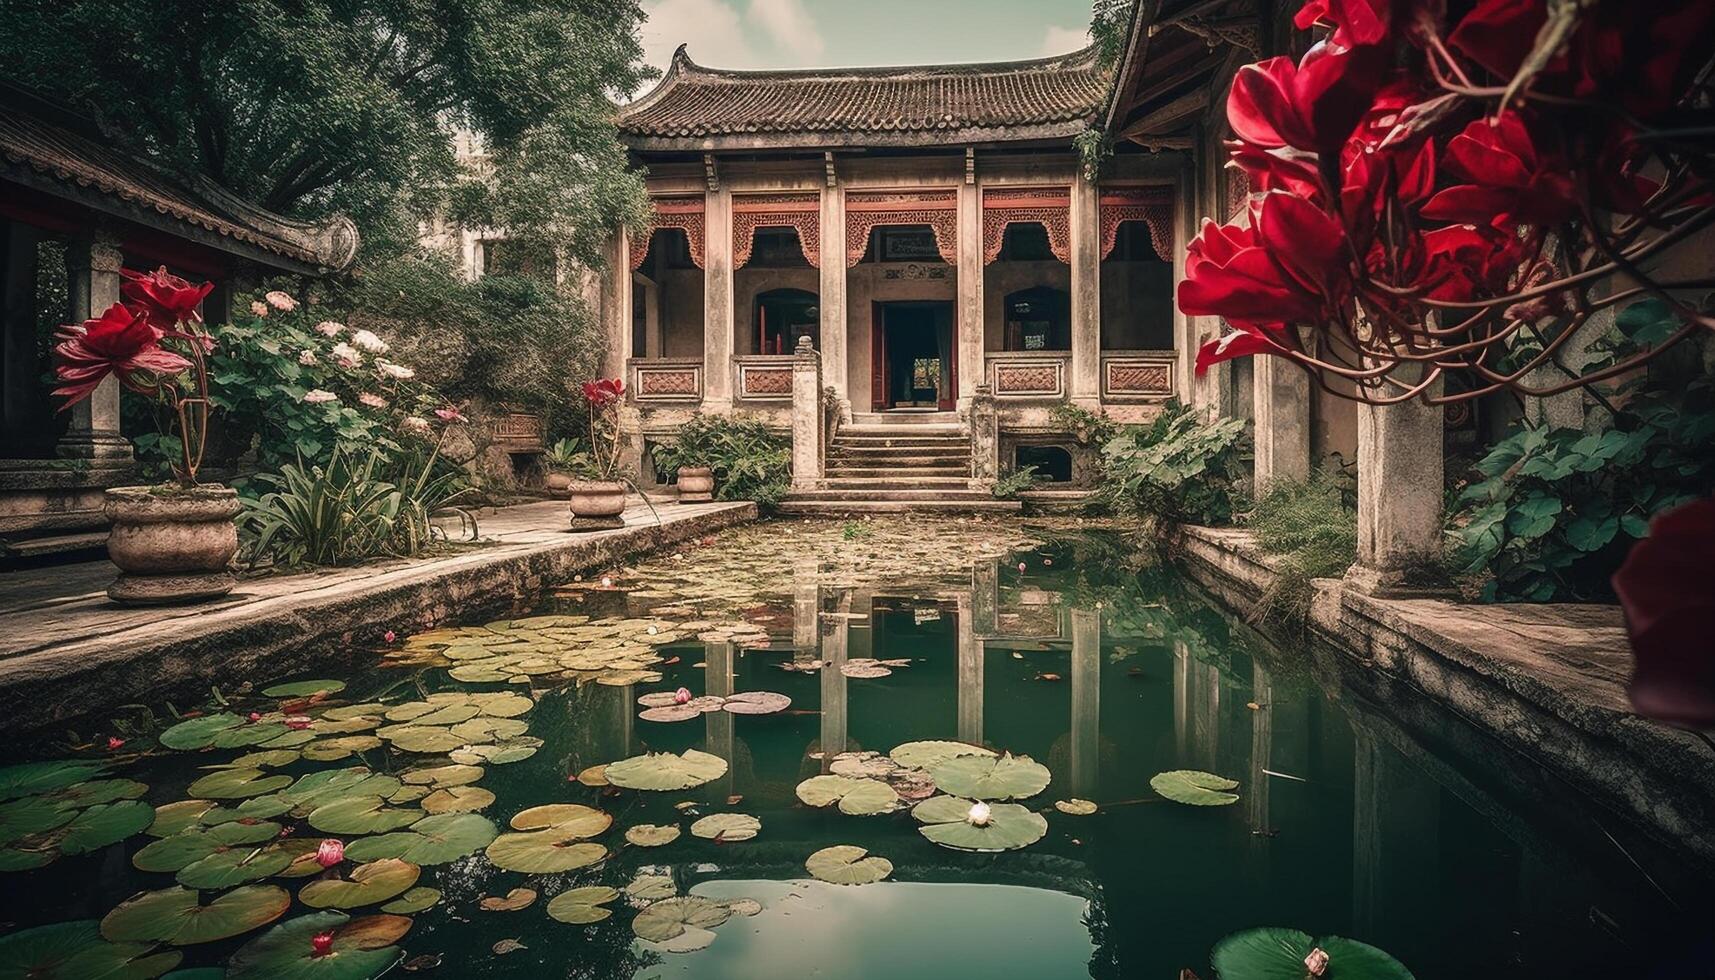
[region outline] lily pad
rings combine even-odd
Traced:
[[[211,745],[218,733],[244,725],[246,720],[235,714],[223,712],[180,721],[162,732],[158,739],[161,745],[167,748],[183,751],[202,749]]]
[[[569,836],[554,828],[534,832],[501,834],[485,849],[490,862],[503,869],[532,874],[549,874],[569,871],[595,864],[607,857],[607,850],[602,844],[579,842],[577,836]]]
[[[624,887],[624,892],[632,901],[646,903],[674,897],[678,892],[674,879],[669,875],[663,874],[640,874]]]
[[[1072,799],[1056,801],[1054,805],[1057,810],[1065,814],[1078,816],[1094,814],[1098,808],[1096,804],[1087,800],[1074,798]]]
[[[325,833],[350,835],[382,833],[406,827],[423,818],[424,812],[419,809],[387,806],[383,798],[376,796],[361,796],[341,799],[317,807],[308,818],[312,827]]]
[[[8,844],[30,835],[40,833],[60,827],[74,818],[77,814],[75,807],[67,806],[64,801],[43,797],[27,797],[0,804],[0,844]]]
[[[342,692],[346,686],[345,682],[337,680],[306,680],[279,684],[263,689],[262,696],[272,698],[285,698],[308,697],[320,694],[332,694]]]
[[[343,760],[355,754],[380,748],[384,744],[381,739],[371,735],[347,735],[333,738],[324,738],[308,743],[300,750],[303,758],[313,761],[326,762]]]
[[[889,812],[898,807],[900,800],[897,791],[881,780],[835,775],[818,775],[801,782],[796,789],[796,794],[801,801],[812,807],[823,807],[838,802],[841,812],[851,815],[874,815]]]
[[[594,808],[578,804],[550,804],[526,809],[513,816],[509,823],[512,829],[520,831],[555,829],[567,837],[585,839],[597,836],[606,831],[613,819],[610,814]]]
[[[148,788],[145,784],[129,779],[103,779],[78,784],[52,793],[46,799],[74,808],[85,808],[93,805],[140,798],[147,792]]]
[[[127,800],[119,802],[97,805],[84,810],[58,831],[57,849],[63,854],[71,855],[89,852],[118,842],[145,830],[153,820],[154,810],[147,803],[139,800]]]
[[[345,853],[349,860],[365,862],[388,858],[396,858],[421,866],[444,864],[472,854],[493,842],[498,834],[493,822],[477,814],[455,813],[425,817],[412,824],[409,829],[361,839],[348,844]]]
[[[463,738],[448,729],[416,724],[379,729],[378,734],[389,741],[397,750],[408,752],[426,754],[450,752],[468,744],[471,739]]]
[[[1238,801],[1239,795],[1229,792],[1239,786],[1238,782],[1210,773],[1192,770],[1174,770],[1160,773],[1150,779],[1150,785],[1158,794],[1172,801],[1188,805],[1205,806],[1228,805]]]
[[[618,891],[608,886],[588,886],[570,889],[555,896],[547,905],[547,914],[557,921],[570,924],[587,924],[607,919],[613,912],[609,909],[602,907],[618,898]]]
[[[297,856],[289,849],[272,845],[256,847],[246,845],[217,851],[182,868],[175,877],[180,884],[190,888],[203,889],[222,889],[272,876],[285,870]]]
[[[179,887],[137,894],[112,910],[101,922],[101,934],[111,942],[162,942],[174,945],[188,945],[215,941],[243,934],[275,920],[285,913],[291,903],[290,893],[274,885],[246,885],[221,894],[206,905],[200,904],[197,891]]]
[[[378,937],[367,930],[343,931],[347,927],[365,920],[353,920],[340,912],[320,912],[301,916],[282,922],[238,950],[228,963],[226,980],[368,980],[383,973],[402,956],[402,951],[395,945],[376,947],[371,945]],[[322,933],[332,933],[333,945],[329,955],[316,955],[312,939]]]
[[[670,705],[646,708],[637,715],[640,720],[657,723],[675,723],[689,721],[702,717],[704,712],[690,704],[670,704]]]
[[[1022,848],[1039,840],[1047,833],[1047,822],[1042,816],[1021,805],[1008,803],[979,804],[989,810],[986,823],[978,823],[973,808],[979,805],[976,801],[949,796],[936,796],[917,804],[911,813],[921,824],[920,833],[932,842],[953,849],[978,852],[997,852]]]
[[[105,763],[74,760],[58,760],[17,764],[0,768],[0,800],[42,794],[87,780],[103,771]]]
[[[325,770],[303,776],[278,793],[279,797],[295,808],[308,811],[343,798],[365,796],[386,797],[397,791],[402,784],[394,777],[374,773],[365,766],[354,766],[343,769]]]
[[[454,763],[475,766],[486,762],[497,765],[514,763],[532,757],[544,743],[540,738],[521,736],[492,744],[469,746],[449,753],[449,757]]]
[[[1319,974],[1321,980],[1414,980],[1410,971],[1391,955],[1373,946],[1339,936],[1329,936],[1316,939],[1300,931],[1274,927],[1264,927],[1234,933],[1218,941],[1211,952],[1211,962],[1221,980],[1301,980],[1309,975],[1305,961],[1313,949],[1320,949],[1328,955],[1325,970]]]
[[[448,788],[438,789],[422,798],[419,805],[423,811],[432,815],[452,813],[465,813],[479,811],[493,804],[496,798],[492,792],[477,786],[458,786]]]
[[[609,764],[605,771],[606,778],[612,785],[634,790],[671,791],[690,789],[707,783],[724,775],[728,767],[725,759],[690,748],[681,755],[669,753],[649,753]]]
[[[295,749],[266,749],[245,754],[233,760],[226,767],[231,768],[279,768],[297,761],[302,757],[302,753]]]
[[[720,844],[753,839],[762,828],[760,819],[752,815],[733,813],[708,814],[691,824],[690,830],[693,835],[700,838],[713,840]]]
[[[443,894],[440,890],[425,886],[416,886],[409,889],[399,897],[381,906],[380,910],[385,913],[409,915],[423,911],[439,903]]]
[[[152,841],[132,856],[132,864],[140,870],[151,872],[176,872],[217,852],[247,845],[256,845],[273,840],[280,833],[280,825],[272,822],[247,822],[236,821],[205,828],[195,827]]]
[[[225,749],[238,748],[263,744],[290,734],[293,730],[282,722],[247,722],[247,723],[214,733],[210,739],[208,746]]]
[[[348,880],[319,879],[304,886],[297,895],[300,901],[313,908],[332,908],[347,909],[385,902],[402,894],[415,884],[420,874],[419,866],[398,859],[386,858],[363,864],[352,870]]]
[[[759,715],[777,713],[790,707],[792,702],[789,696],[773,692],[743,692],[726,697],[721,709],[734,714]]]
[[[889,876],[893,870],[893,864],[885,858],[870,855],[865,848],[851,845],[836,845],[816,851],[806,860],[806,869],[817,879],[840,885],[859,885],[878,882]]]
[[[694,896],[667,898],[643,909],[632,921],[633,932],[640,938],[652,943],[669,952],[688,952],[705,948],[716,938],[711,930],[727,921],[732,912],[724,905],[711,899]]]
[[[293,777],[283,774],[269,774],[254,768],[217,770],[194,781],[186,790],[191,796],[206,799],[240,799],[268,794],[292,785]]]
[[[117,943],[105,941],[95,920],[79,920],[30,928],[0,937],[0,976],[49,980],[144,980],[160,976],[178,965],[183,957],[179,951],[154,952],[155,944],[131,942]]]
[[[476,782],[483,777],[485,770],[479,766],[451,764],[443,766],[407,771],[399,777],[406,785],[428,785],[437,788],[446,788],[465,785]]]
[[[956,757],[971,756],[996,757],[998,753],[984,747],[963,742],[940,740],[927,740],[904,743],[895,747],[888,755],[899,765],[908,768],[922,768],[927,769]]]
[[[479,907],[486,911],[518,911],[531,905],[538,899],[538,892],[533,889],[518,887],[508,892],[505,896],[486,896],[479,902]]]
[[[1049,784],[1051,776],[1047,768],[1025,756],[1013,756],[1009,753],[996,758],[974,755],[956,756],[928,768],[938,788],[951,795],[984,800],[1008,800],[1029,798],[1043,791]]]
[[[624,835],[627,842],[640,847],[658,847],[671,843],[681,837],[681,828],[676,825],[662,825],[640,824],[627,829]]]

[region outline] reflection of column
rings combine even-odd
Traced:
[[[1182,765],[1213,771],[1217,764],[1219,740],[1220,694],[1219,675],[1216,669],[1197,660],[1183,642],[1175,642],[1174,683],[1174,715],[1176,746]]]
[[[982,215],[980,188],[973,183],[960,184],[958,195],[957,268],[956,274],[958,305],[955,328],[956,340],[958,407],[964,409],[977,384],[986,382],[984,359],[984,329]]]
[[[722,412],[731,407],[734,342],[732,231],[731,227],[732,191],[724,188],[706,193],[705,216],[705,262],[704,391],[703,408]]]
[[[998,631],[997,627],[999,559],[988,559],[976,562],[972,568],[972,584],[971,607],[974,631],[980,636],[994,636]]]
[[[1434,890],[1421,886],[1439,877],[1439,791],[1437,785],[1414,771],[1398,751],[1361,727],[1354,726],[1353,857],[1353,932],[1384,948],[1399,949],[1420,937],[1419,926],[1429,912]]]
[[[1073,609],[1071,613],[1072,630],[1071,673],[1071,773],[1072,793],[1088,799],[1096,790],[1099,771],[1099,699],[1101,664],[1101,614],[1094,610]]]
[[[1273,734],[1272,679],[1262,662],[1253,662],[1252,699],[1260,707],[1251,712],[1252,732],[1250,775],[1243,791],[1248,806],[1251,830],[1261,832],[1269,831],[1269,778],[1263,771],[1272,767]],[[1252,837],[1253,842],[1266,842],[1267,836],[1259,834]]]
[[[838,615],[827,622],[820,640],[824,666],[820,675],[821,719],[820,741],[824,757],[824,768],[831,757],[847,750],[848,724],[847,679],[839,669],[848,660],[848,641],[850,633],[852,598],[850,592],[842,592],[837,607]]]
[[[973,604],[970,596],[960,595],[958,599],[957,618],[958,655],[957,664],[957,731],[959,740],[975,744],[983,744],[984,716],[984,643],[975,633],[973,619]]]
[[[1185,759],[1189,748],[1190,700],[1190,668],[1191,658],[1185,642],[1174,640],[1173,678],[1173,715],[1176,759],[1182,764]]]
[[[706,751],[728,761],[727,773],[719,785],[726,795],[730,795],[737,760],[734,751],[734,715],[726,711],[712,711],[704,714]],[[704,642],[705,678],[705,694],[724,697],[734,693],[733,668],[735,644],[730,641]]]
[[[796,563],[793,573],[793,633],[794,659],[800,661],[815,659],[819,638],[820,602],[819,563],[813,560]]]
[[[842,186],[824,188],[821,197],[820,226],[820,293],[818,299],[820,310],[819,348],[824,352],[824,383],[835,388],[841,401],[849,403],[848,384],[846,286],[848,269],[845,259],[845,212]]]

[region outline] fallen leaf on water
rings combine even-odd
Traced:
[[[513,911],[525,908],[534,903],[539,895],[535,890],[520,887],[512,889],[505,897],[493,896],[483,898],[479,904],[481,908],[487,911]]]
[[[661,662],[659,666],[666,666],[679,664],[681,661],[681,657],[675,656]]]
[[[1135,678],[1144,676],[1144,672],[1141,668],[1133,667],[1127,671],[1128,676]]]
[[[1055,682],[1059,681],[1062,679],[1061,675],[1054,673],[1045,673],[1037,675],[1037,680]]]
[[[1246,703],[1247,709],[1255,711],[1260,709],[1261,706],[1256,702],[1252,701]]]
[[[441,965],[442,957],[438,952],[431,954],[420,954],[405,960],[402,964],[402,968],[408,971],[414,972],[435,969]]]
[[[687,810],[698,805],[697,801],[692,801],[686,800],[674,804],[675,808],[681,811]]]
[[[740,803],[743,799],[742,794],[734,794],[727,798],[726,804],[730,806]]]
[[[509,939],[498,940],[493,946],[492,951],[498,955],[503,955],[529,948],[516,939]]]

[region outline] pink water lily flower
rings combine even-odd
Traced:
[[[674,692],[674,703],[678,705],[686,704],[693,698],[688,689],[681,687]]]
[[[311,939],[312,951],[312,958],[318,958],[331,955],[334,937],[332,931],[315,934]]]
[[[329,838],[321,841],[316,852],[316,862],[325,869],[333,867],[343,862],[345,858],[343,842],[338,839]]]
[[[387,630],[383,635],[384,643],[391,644],[396,641],[397,637],[396,633],[391,630]]]
[[[126,744],[126,740],[118,737],[109,737],[106,742],[108,751],[115,751]]]

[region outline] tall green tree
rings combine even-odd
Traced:
[[[307,218],[342,209],[359,221],[369,253],[403,250],[415,237],[415,217],[452,204],[461,215],[506,228],[521,247],[562,252],[594,264],[607,228],[641,214],[642,193],[608,122],[613,98],[635,90],[651,73],[642,63],[638,35],[642,12],[637,0],[0,0],[0,75],[90,111],[104,128],[179,171],[201,175],[271,209]],[[450,137],[455,126],[479,131],[490,150],[482,180],[465,180],[455,166]]]

